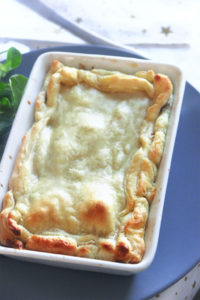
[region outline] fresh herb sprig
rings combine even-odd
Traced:
[[[22,56],[21,54],[16,48],[12,47],[8,50],[0,53],[1,54],[7,52],[7,57],[6,61],[0,64],[0,158],[2,155],[3,149],[9,133],[10,129],[12,123],[19,104],[23,94],[27,82],[27,78],[25,76],[17,74],[9,77],[9,72],[13,70],[21,64]]]

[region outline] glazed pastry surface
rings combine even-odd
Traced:
[[[138,72],[134,75],[129,75],[118,72],[94,69],[89,71],[68,67],[55,60],[45,79],[43,87],[36,101],[35,122],[30,130],[24,137],[9,184],[9,189],[4,198],[2,211],[0,215],[0,238],[2,243],[7,246],[47,252],[131,263],[138,263],[143,257],[145,250],[144,234],[148,217],[149,207],[156,193],[156,177],[163,151],[168,126],[172,89],[172,84],[167,76],[149,71]]]

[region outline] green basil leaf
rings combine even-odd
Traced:
[[[8,123],[7,121],[5,124],[2,124],[1,120],[0,122],[0,159],[1,159],[4,149],[6,143],[11,127],[12,122]]]
[[[10,88],[12,92],[12,104],[15,111],[16,111],[19,104],[21,100],[27,82],[27,78],[25,76],[21,75],[12,75],[9,80]]]
[[[27,78],[22,75],[14,75],[9,78],[9,82],[7,83],[0,81],[0,158],[3,152],[6,141],[17,109],[25,88],[27,82]],[[12,47],[7,51],[3,51],[7,53],[7,61],[0,65],[0,78],[6,76],[8,72],[14,69],[20,65],[22,58],[20,52],[16,49]]]
[[[0,64],[0,78],[4,78],[6,76],[8,72],[16,68],[20,65],[22,58],[21,54],[16,48],[12,47],[10,48],[9,48],[6,61],[2,64]]]
[[[8,50],[7,58],[6,62],[3,64],[5,65],[11,69],[14,69],[18,67],[21,63],[22,57],[20,52],[16,48],[12,47]]]
[[[8,97],[2,97],[0,100],[0,111],[7,111],[11,109],[12,107],[12,106]]]
[[[0,91],[4,89],[7,85],[7,84],[1,81],[0,82]]]
[[[4,130],[5,129],[11,125],[13,120],[14,115],[10,113],[11,114],[5,114],[7,115],[3,114],[5,115],[0,114],[0,134],[2,134]]]
[[[0,87],[0,101],[1,103],[1,99],[4,97],[8,97],[10,99],[12,96],[12,92],[9,84],[4,84],[4,87],[3,84],[1,89]]]

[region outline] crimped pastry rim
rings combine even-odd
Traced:
[[[153,234],[153,240],[151,241],[151,245],[148,245],[148,253],[142,261],[142,262],[137,265],[130,265],[130,269],[133,272],[141,271],[143,269],[147,267],[152,260],[156,249],[157,242],[159,231],[160,221],[164,199],[165,189],[167,181],[167,170],[170,164],[172,149],[175,137],[178,121],[180,110],[184,84],[183,80],[181,76],[180,70],[173,66],[170,66],[153,62],[147,62],[140,60],[134,59],[130,59],[117,57],[115,58],[107,56],[95,55],[91,55],[68,53],[47,53],[40,56],[38,63],[42,61],[42,65],[47,65],[52,58],[58,56],[65,61],[68,59],[66,58],[69,54],[70,61],[72,58],[76,61],[82,61],[82,63],[88,61],[90,65],[94,64],[94,59],[99,65],[103,61],[104,64],[108,64],[108,68],[115,68],[115,65],[117,65],[116,69],[122,69],[122,61],[125,66],[130,64],[131,65],[140,65],[146,67],[148,65],[158,70],[163,70],[165,67],[167,74],[172,74],[173,81],[177,79],[175,82],[176,86],[176,106],[173,113],[173,126],[170,125],[170,136],[172,133],[172,141],[168,142],[167,147],[170,151],[170,153],[162,164],[162,169],[165,173],[164,177],[164,181],[161,180],[163,186],[162,193],[159,187],[159,196],[162,199],[159,205],[159,218],[156,217],[156,227],[155,234]],[[2,252],[7,250],[10,254],[13,253],[22,253],[26,256],[27,251],[21,251],[0,247]],[[124,267],[120,264],[117,263],[113,264],[105,261],[105,265],[109,264],[109,269],[112,264],[114,269],[115,269],[114,265],[119,266],[125,270],[126,268],[129,269],[129,264],[124,265]],[[37,255],[46,256],[46,253],[33,252],[33,257],[37,253]],[[36,75],[36,66],[31,75]],[[98,261],[92,260],[94,265],[98,263]],[[75,257],[73,259],[74,263],[78,258]],[[26,98],[30,96],[26,92]],[[90,259],[86,259],[88,264]],[[68,257],[65,257],[66,261],[68,260]],[[11,153],[14,158],[15,154]],[[59,254],[54,256],[59,257]],[[8,153],[7,151],[4,156]],[[26,101],[24,98],[24,102]],[[4,161],[5,163],[5,156]],[[84,259],[83,262],[84,265]]]

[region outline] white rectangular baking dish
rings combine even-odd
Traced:
[[[0,167],[0,202],[1,202],[7,190],[8,183],[21,142],[22,138],[32,125],[34,120],[34,107],[36,98],[41,88],[45,76],[53,60],[55,59],[59,60],[68,66],[77,67],[83,66],[88,69],[92,67],[110,70],[117,70],[123,72],[132,74],[140,70],[152,69],[156,72],[164,73],[169,76],[173,83],[174,89],[174,100],[170,120],[165,148],[159,170],[157,181],[158,190],[151,206],[148,223],[145,236],[146,246],[146,252],[141,262],[137,264],[128,264],[76,257],[25,250],[18,250],[0,246],[0,253],[6,255],[14,257],[18,259],[58,266],[76,269],[102,272],[114,274],[126,275],[136,273],[142,271],[148,267],[153,260],[157,247],[166,189],[175,139],[179,118],[185,84],[182,73],[176,66],[160,63],[130,58],[69,53],[57,52],[48,52],[40,56],[37,60],[34,65],[23,97],[11,130],[2,159]]]

